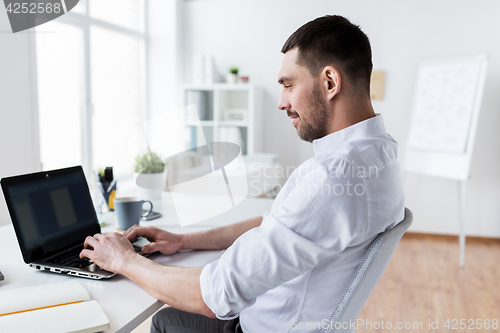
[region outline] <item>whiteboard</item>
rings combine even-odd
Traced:
[[[437,62],[422,64],[419,68],[418,72],[414,106],[407,147],[405,170],[429,175],[462,180],[468,179],[471,159],[486,74],[487,57],[483,55],[474,58]]]
[[[481,69],[481,61],[473,60],[429,64],[420,66],[417,79],[417,87],[411,127],[408,143],[408,147],[424,150],[464,154],[466,149],[477,87]]]

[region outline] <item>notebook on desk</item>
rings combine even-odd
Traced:
[[[3,178],[1,184],[20,248],[25,262],[35,269],[76,276],[95,279],[110,278],[116,274],[103,270],[87,258],[80,259],[79,254],[83,248],[83,244],[86,237],[102,232],[100,227],[82,168],[78,166],[63,169]],[[135,247],[136,251],[143,255],[139,247]]]

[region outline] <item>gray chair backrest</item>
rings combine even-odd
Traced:
[[[406,207],[404,220],[392,228],[378,235],[371,244],[361,263],[358,267],[353,277],[330,318],[328,325],[323,332],[340,332],[351,333],[355,332],[350,323],[356,322],[358,315],[373,289],[382,275],[392,256],[400,239],[412,223],[413,217],[412,212]]]

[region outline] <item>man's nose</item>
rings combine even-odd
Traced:
[[[280,98],[278,104],[278,109],[283,110],[288,110],[292,107],[291,106],[288,100],[284,95],[282,92],[280,95]]]

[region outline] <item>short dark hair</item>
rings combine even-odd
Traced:
[[[316,19],[305,24],[295,31],[288,39],[282,47],[281,52],[285,53],[297,47],[299,51],[297,63],[306,67],[313,76],[317,76],[323,69],[326,65],[333,65],[345,73],[355,86],[369,94],[370,90],[370,79],[373,66],[372,59],[371,49],[369,40],[365,33],[356,25],[352,23],[344,17],[336,15],[328,15]]]

